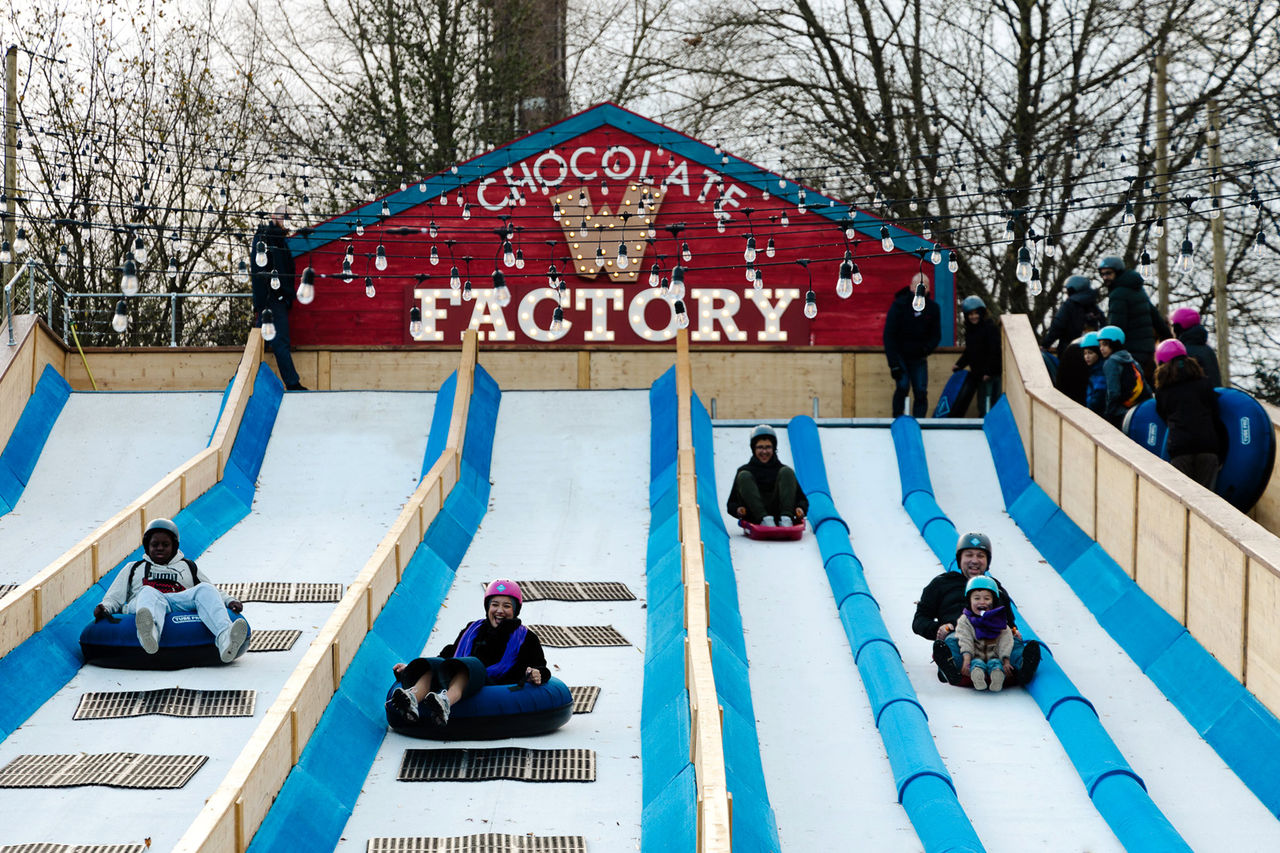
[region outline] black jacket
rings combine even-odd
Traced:
[[[250,248],[250,263],[254,312],[255,316],[265,308],[276,308],[282,302],[287,312],[295,297],[295,262],[287,246],[286,233],[283,228],[269,221],[259,226],[254,235]],[[257,261],[257,249],[259,242],[265,243],[267,258],[265,264],[259,265]],[[279,289],[272,289],[270,285],[273,269],[282,283]]]
[[[483,620],[476,637],[470,655],[480,660],[487,667],[499,662],[505,652],[508,640],[521,621],[517,618],[502,621],[496,629],[490,625],[487,619]],[[522,684],[526,679],[526,671],[529,667],[540,668],[544,685],[551,676],[540,640],[531,629],[526,634],[515,663],[507,673],[498,680],[489,682],[495,684]],[[454,642],[443,649],[439,657],[445,658],[455,657],[454,652],[469,624],[461,630]]]
[[[1221,375],[1215,352],[1207,343],[1208,338],[1206,329],[1202,325],[1198,324],[1184,330],[1178,337],[1179,341],[1184,344],[1188,354],[1199,363],[1213,387],[1221,387]]]
[[[1070,294],[1055,314],[1042,342],[1042,349],[1052,349],[1054,344],[1058,344],[1057,354],[1061,357],[1067,346],[1083,334],[1086,323],[1091,321],[1096,329],[1105,324],[1106,317],[1097,304],[1096,292],[1091,289]]]
[[[730,516],[737,518],[737,508],[744,506],[736,481],[737,475],[743,471],[749,471],[758,485],[767,506],[774,491],[778,474],[784,466],[775,454],[767,465],[760,462],[753,454],[748,463],[740,466],[735,473],[735,481],[728,497],[726,506]],[[801,486],[796,482],[796,505],[807,514],[809,505],[807,498]],[[782,508],[781,514],[789,514],[794,507]]]
[[[1108,298],[1108,323],[1120,327],[1125,335],[1125,347],[1141,362],[1141,356],[1149,357],[1155,352],[1157,336],[1163,338],[1170,337],[1171,333],[1167,324],[1153,305],[1145,292],[1143,278],[1134,270],[1128,270],[1118,275],[1110,287]]]
[[[994,321],[984,312],[975,326],[966,320],[964,324],[965,348],[955,366],[962,368],[967,367],[979,377],[986,376],[999,376],[1001,372],[1001,346],[999,329]]]
[[[914,294],[910,287],[905,287],[897,292],[887,314],[883,335],[883,341],[886,357],[891,368],[905,361],[917,361],[925,358],[937,348],[941,339],[940,307],[933,299],[927,297],[924,309],[920,312],[915,312],[911,305]]]
[[[1221,456],[1225,447],[1225,435],[1218,418],[1218,398],[1213,385],[1205,376],[1164,385],[1156,389],[1155,396],[1157,413],[1167,424],[1167,453],[1170,458],[1199,453],[1213,453]]]
[[[931,641],[936,640],[939,626],[943,624],[955,624],[966,605],[964,591],[969,579],[960,571],[947,571],[935,577],[922,591],[912,623],[913,632]],[[1010,627],[1016,626],[1012,600],[1001,584],[996,580],[1000,598],[995,606],[1005,606]]]

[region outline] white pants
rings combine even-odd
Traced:
[[[150,611],[158,629],[162,630],[166,613],[170,611],[181,612],[196,612],[202,622],[215,637],[221,649],[231,627],[231,621],[219,590],[211,584],[202,582],[191,588],[175,593],[162,593],[153,587],[145,586],[140,589],[137,595],[125,605],[124,612],[135,613],[143,609]]]

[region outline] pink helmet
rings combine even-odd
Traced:
[[[1187,351],[1184,345],[1179,341],[1175,339],[1171,339],[1161,342],[1158,346],[1155,355],[1156,362],[1159,364],[1164,364],[1176,358],[1187,355]]]
[[[1185,330],[1200,324],[1200,315],[1195,309],[1188,307],[1182,307],[1173,311],[1170,316],[1170,323],[1180,331]]]
[[[486,611],[491,598],[498,595],[510,596],[515,602],[515,612],[518,617],[523,602],[522,593],[519,586],[515,581],[508,579],[496,579],[490,583],[486,589],[484,599]]]

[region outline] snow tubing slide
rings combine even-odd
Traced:
[[[137,639],[135,614],[119,614],[109,619],[96,620],[85,627],[80,636],[80,646],[86,662],[107,668],[169,670],[200,666],[223,665],[213,634],[204,626],[196,612],[171,612],[166,615],[158,652],[147,655]],[[243,615],[227,610],[232,621],[244,619]]]
[[[436,725],[424,711],[417,723],[409,724],[391,707],[390,698],[398,683],[393,682],[386,694],[386,717],[391,729],[408,736],[436,740],[487,740],[543,734],[561,728],[573,715],[573,699],[567,686],[553,676],[547,683],[537,686],[530,684],[485,686],[475,695],[453,706],[445,726]]]
[[[1227,436],[1227,450],[1213,490],[1238,509],[1247,512],[1261,496],[1271,476],[1276,451],[1274,430],[1266,411],[1251,395],[1237,389],[1217,388],[1220,421]],[[1124,421],[1124,432],[1147,449],[1167,460],[1166,443],[1167,427],[1155,411],[1155,402],[1152,398],[1130,410]]]

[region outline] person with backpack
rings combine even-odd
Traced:
[[[1000,334],[994,320],[989,317],[985,304],[981,298],[975,295],[964,298],[961,308],[964,319],[965,349],[953,367],[953,372],[967,368],[969,372],[957,396],[951,411],[951,417],[964,417],[971,401],[977,393],[979,417],[984,417],[1000,393],[1001,359]]]
[[[1207,343],[1208,339],[1207,331],[1202,324],[1200,315],[1195,309],[1188,307],[1181,307],[1171,313],[1170,322],[1174,336],[1184,345],[1187,354],[1197,362],[1213,387],[1221,386],[1221,375],[1215,352]]]
[[[1190,356],[1185,346],[1178,340],[1168,340],[1161,343],[1156,352],[1155,402],[1157,413],[1168,425],[1166,448],[1172,465],[1207,488],[1212,488],[1221,463],[1220,452],[1225,445],[1226,436],[1218,418],[1218,394],[1196,360]]]
[[[1107,321],[1109,325],[1121,328],[1127,340],[1127,349],[1143,371],[1144,378],[1148,383],[1154,376],[1154,353],[1157,341],[1171,337],[1171,332],[1163,317],[1151,302],[1144,289],[1144,280],[1136,270],[1126,268],[1121,258],[1112,256],[1104,258],[1099,265],[1100,274],[1109,288]]]
[[[94,612],[95,619],[109,618],[110,614],[123,612],[135,615],[138,640],[147,655],[158,651],[166,613],[171,612],[195,612],[214,637],[222,662],[228,663],[244,654],[248,645],[248,623],[242,619],[231,620],[226,610],[240,613],[243,608],[241,602],[223,593],[199,573],[195,562],[184,557],[179,547],[178,526],[168,518],[157,518],[148,524],[143,534],[142,545],[145,557],[119,572]]]
[[[1104,359],[1103,369],[1106,385],[1105,405],[1103,412],[1104,417],[1118,428],[1122,428],[1124,419],[1129,410],[1153,395],[1145,381],[1142,369],[1125,347],[1126,333],[1116,326],[1108,325],[1097,332],[1099,350]]]

